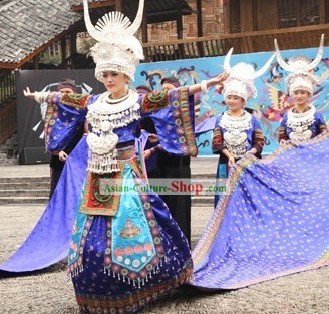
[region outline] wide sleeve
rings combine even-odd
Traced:
[[[47,150],[53,152],[58,152],[66,147],[77,134],[81,128],[81,126],[84,122],[85,116],[87,112],[87,104],[91,97],[90,95],[70,94],[66,94],[55,92],[48,94],[47,101],[47,110],[45,120],[45,135],[46,133],[45,141]]]
[[[222,150],[226,148],[224,145],[223,134],[223,130],[221,126],[220,125],[221,117],[223,116],[219,116],[216,118],[215,127],[213,131],[212,144],[212,150],[214,154],[218,154],[221,153]]]
[[[265,138],[262,131],[260,124],[257,119],[253,117],[252,127],[253,127],[252,141],[252,145],[251,146],[257,150],[257,154],[256,155],[260,156],[262,152],[263,148],[265,144]]]
[[[316,112],[315,115],[316,131],[316,135],[317,135],[324,132],[328,130],[326,123],[322,114],[318,112]]]
[[[188,87],[178,88],[167,92],[163,92],[156,96],[149,94],[144,95],[141,102],[141,116],[151,118],[154,124],[162,149],[170,153],[181,155],[181,154],[186,155],[196,156],[198,152],[197,145],[195,138],[194,111],[194,96],[189,96]]]
[[[286,127],[287,121],[287,114],[284,114],[284,115],[280,124],[280,126],[278,130],[278,141],[281,142],[283,140],[288,140],[289,138],[287,132],[287,125]]]

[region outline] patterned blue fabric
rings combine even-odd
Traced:
[[[194,97],[188,97],[188,90],[186,87],[183,93],[180,89],[174,89],[169,91],[169,100],[170,106],[167,107],[155,112],[146,113],[142,113],[143,117],[148,117],[152,119],[161,145],[164,150],[171,153],[180,155],[182,154],[189,155],[189,146],[194,139],[195,128],[194,123]],[[182,117],[184,113],[189,121],[183,121]],[[189,133],[185,132],[189,129]],[[181,107],[183,103],[184,108]]]
[[[214,289],[235,289],[289,274],[319,267],[328,264],[329,258],[329,175],[327,166],[329,158],[329,132],[297,146],[289,145],[279,149],[269,156],[262,160],[246,158],[237,163],[230,175],[228,187],[232,187],[232,192],[222,198],[209,220],[208,224],[193,253],[193,257],[195,265],[193,286]]]
[[[215,128],[216,118],[215,116],[211,116],[206,119],[199,124],[198,123],[195,127],[195,134],[199,135],[203,133],[207,132],[214,129]]]
[[[0,270],[11,272],[24,272],[42,269],[58,262],[67,257],[70,240],[77,204],[86,175],[87,159],[87,144],[84,136],[75,148],[70,154],[66,162],[62,173],[53,195],[43,214],[30,234],[22,245],[9,260],[0,265]]]
[[[54,100],[58,101],[57,106],[61,108],[54,116],[50,117],[49,124],[52,130],[47,143],[47,150],[52,151],[59,151],[65,148],[76,135],[82,123],[84,122],[85,116],[87,112],[86,108],[78,109],[68,106],[59,102],[59,98],[62,93],[54,93]],[[65,132],[62,131],[65,130]]]

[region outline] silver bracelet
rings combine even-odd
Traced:
[[[45,101],[47,98],[49,94],[49,92],[34,92],[34,97],[35,101],[41,104],[41,103],[45,102]]]
[[[203,93],[207,94],[208,92],[207,82],[209,81],[206,80],[202,80],[201,83],[201,89]]]

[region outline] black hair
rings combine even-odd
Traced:
[[[169,77],[165,77],[161,79],[160,84],[163,85],[164,83],[168,83],[170,84],[177,83],[175,84],[174,84],[175,86],[178,82],[178,84],[180,84],[179,80],[177,80],[179,79],[173,76]]]

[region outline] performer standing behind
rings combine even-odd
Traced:
[[[220,155],[217,171],[217,186],[220,186],[220,179],[226,179],[233,164],[239,160],[245,155],[250,153],[260,158],[265,141],[260,125],[256,118],[245,109],[246,104],[249,99],[257,97],[257,91],[253,83],[253,79],[263,74],[267,69],[273,58],[268,61],[263,68],[256,72],[252,65],[242,62],[229,69],[229,65],[232,49],[225,58],[225,66],[231,75],[223,84],[223,88],[222,92],[226,103],[228,107],[227,111],[217,117],[213,134],[212,147],[213,153]],[[220,198],[220,193],[216,193],[215,198],[215,208]]]
[[[190,156],[185,156],[169,153],[163,150],[159,144],[144,151],[146,159],[151,155],[156,154],[156,168],[154,171],[153,178],[176,179],[184,179],[186,184],[191,179]],[[186,193],[181,195],[182,194],[159,195],[163,201],[167,204],[173,217],[178,224],[180,228],[187,238],[190,245],[191,245],[191,207],[192,201],[190,192],[186,191]],[[180,83],[176,77],[166,77],[161,80],[162,91],[168,91],[180,87]],[[155,133],[154,126],[152,131],[151,127],[147,128],[143,128],[152,133]]]
[[[283,116],[279,130],[279,143],[284,144],[288,139],[297,142],[302,142],[314,137],[327,130],[327,127],[324,119],[321,113],[317,112],[315,108],[310,102],[314,89],[318,82],[318,78],[312,72],[314,68],[318,65],[321,60],[323,49],[323,43],[324,39],[322,34],[319,50],[317,56],[312,62],[308,59],[302,56],[296,56],[289,59],[288,63],[283,60],[276,39],[275,42],[275,46],[277,54],[277,60],[281,67],[291,73],[286,78],[286,88],[288,93],[294,100],[295,106],[293,107]]]
[[[53,194],[57,184],[62,172],[69,153],[71,152],[80,140],[83,135],[84,131],[84,126],[82,122],[78,127],[77,125],[76,134],[72,140],[64,149],[59,152],[53,153],[51,155],[50,162],[49,166],[50,166],[50,189],[49,200]],[[57,91],[64,93],[76,93],[77,89],[76,83],[73,80],[67,79],[60,81],[57,87]]]

